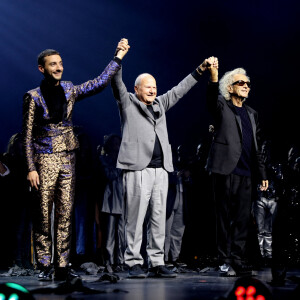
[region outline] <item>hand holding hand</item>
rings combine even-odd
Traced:
[[[199,67],[202,71],[203,73],[205,70],[209,70],[211,75],[211,81],[213,82],[217,82],[218,80],[218,70],[219,66],[218,59],[217,57],[211,56],[203,61],[203,62]]]
[[[119,58],[119,59],[123,59],[123,58],[127,53],[128,52],[130,47],[128,43],[128,40],[126,38],[122,38],[118,44],[115,54],[115,56]]]
[[[213,68],[218,69],[219,65],[218,64],[218,58],[213,56],[210,57],[204,60],[202,64],[199,67],[203,72],[208,69]]]

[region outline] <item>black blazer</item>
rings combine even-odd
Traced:
[[[218,90],[219,84],[210,82],[207,89],[207,107],[213,118],[215,123],[215,131],[208,159],[207,167],[208,171],[225,175],[231,174],[238,162],[242,152],[242,126],[240,116],[235,111],[232,101],[228,101],[222,96],[218,94]],[[247,105],[243,105],[247,110],[251,123],[253,131],[253,153],[254,151],[253,160],[251,163],[252,171],[258,171],[258,174],[261,180],[266,180],[266,172],[264,164],[262,160],[260,149],[260,131],[257,112]]]

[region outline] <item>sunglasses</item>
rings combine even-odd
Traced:
[[[231,84],[233,85],[244,86],[246,84],[248,87],[249,89],[251,86],[251,85],[250,81],[247,81],[239,80]]]

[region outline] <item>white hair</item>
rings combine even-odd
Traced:
[[[234,75],[239,74],[245,75],[247,78],[249,82],[250,80],[250,79],[247,75],[245,69],[241,68],[236,68],[236,69],[226,72],[220,80],[219,83],[219,90],[221,94],[226,100],[230,100],[231,98],[231,96],[228,90],[228,86],[232,85],[232,84],[234,81]]]

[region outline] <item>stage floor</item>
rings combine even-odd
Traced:
[[[24,287],[31,292],[34,298],[38,300],[51,299],[104,299],[125,300],[144,299],[148,300],[201,299],[218,299],[231,290],[238,277],[220,277],[217,271],[212,268],[206,268],[202,272],[189,270],[185,273],[179,273],[177,278],[171,279],[152,278],[138,279],[131,279],[127,278],[127,272],[117,273],[119,279],[115,284],[108,281],[99,281],[100,276],[105,273],[99,273],[96,275],[86,275],[82,272],[78,272],[82,279],[83,288],[71,286],[77,291],[68,290],[65,288],[61,289],[63,294],[56,294],[57,288],[63,283],[54,281],[50,282],[39,282],[35,276],[24,276],[0,277],[0,283],[14,282]],[[270,290],[273,295],[273,299],[292,299],[293,292],[299,283],[300,275],[300,269],[288,269],[286,279],[285,286],[276,287],[270,286],[271,276],[271,271],[268,267],[260,271],[255,271],[253,277],[259,280]],[[2,269],[1,273],[8,272]]]

